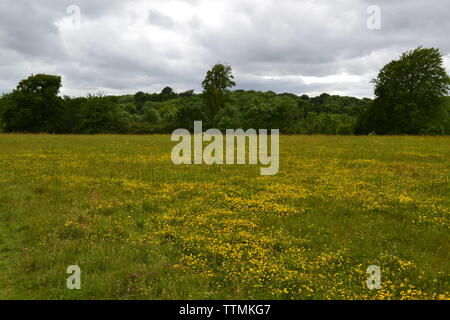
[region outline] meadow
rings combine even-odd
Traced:
[[[5,299],[450,299],[450,137],[362,136],[280,136],[280,170],[276,176],[260,176],[259,165],[207,165],[175,166],[169,157],[174,144],[168,135],[139,136],[127,135],[0,135],[0,298]],[[68,265],[80,265],[82,290],[69,290],[66,286]],[[377,264],[381,269],[381,290],[368,290],[366,268]]]

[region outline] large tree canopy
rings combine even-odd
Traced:
[[[3,115],[3,119],[6,131],[13,132],[59,132],[57,120],[61,112],[61,99],[58,95],[61,85],[61,77],[57,76],[41,74],[37,74],[20,81],[17,87],[7,98],[4,109]]]
[[[220,64],[215,64],[211,70],[207,71],[206,77],[202,83],[204,100],[208,111],[208,117],[212,124],[218,121],[214,121],[216,116],[220,110],[224,108],[227,101],[229,101],[229,91],[228,89],[236,85],[233,79],[232,70],[231,66]]]
[[[437,48],[420,48],[403,53],[400,59],[392,61],[382,68],[377,78],[373,80],[375,87],[375,99],[373,104],[359,121],[358,130],[361,134],[373,131],[380,134],[418,134],[430,127],[435,127],[445,116],[447,111],[444,98],[448,93],[450,85],[450,79],[443,65],[442,55]]]

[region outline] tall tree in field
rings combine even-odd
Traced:
[[[232,70],[231,66],[220,64],[216,64],[208,71],[204,80],[202,83],[203,91],[203,95],[205,103],[208,113],[208,117],[211,122],[211,125],[213,125],[215,121],[215,117],[219,111],[225,107],[225,103],[229,101],[229,91],[228,89],[236,85],[233,79]]]
[[[444,98],[448,93],[450,86],[450,79],[445,70],[442,57],[438,48],[419,48],[403,53],[400,59],[392,61],[382,68],[377,78],[373,80],[375,87],[375,99],[373,105],[359,118],[357,132],[362,133],[373,131],[380,134],[417,134],[423,132],[428,127],[435,126],[443,117],[447,117],[445,102]]]
[[[5,125],[5,131],[10,132],[58,132],[59,120],[61,113],[61,99],[58,95],[61,85],[61,77],[52,75],[40,74],[30,76],[30,77],[19,82],[17,88],[8,96],[7,103],[4,110],[3,117]]]

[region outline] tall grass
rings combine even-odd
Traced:
[[[365,299],[449,299],[450,137],[400,137],[281,136],[280,172],[275,176],[259,176],[259,166],[243,165],[208,166],[204,165],[174,166],[170,158],[172,143],[169,136],[134,136],[102,135],[96,136],[0,135],[0,298],[49,299]],[[80,265],[82,290],[69,290],[66,286],[68,265]],[[381,290],[369,290],[366,285],[368,265],[381,266]]]

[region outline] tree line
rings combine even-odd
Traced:
[[[178,128],[192,129],[195,120],[202,120],[205,127],[212,127],[224,130],[230,128],[276,128],[286,134],[450,134],[450,99],[447,95],[450,85],[450,79],[443,66],[442,55],[438,49],[421,47],[404,53],[399,59],[387,64],[373,81],[374,85],[375,99],[348,97],[323,93],[316,97],[286,93],[264,92],[249,90],[232,90],[235,84],[231,66],[218,63],[208,71],[202,84],[203,92],[198,94],[191,90],[178,93],[168,86],[158,93],[137,92],[133,95],[109,96],[99,93],[81,97],[58,96],[62,81],[60,76],[41,74],[33,75],[19,82],[15,90],[2,96],[0,100],[0,132],[8,132],[94,134],[103,133],[136,134],[169,133]]]

